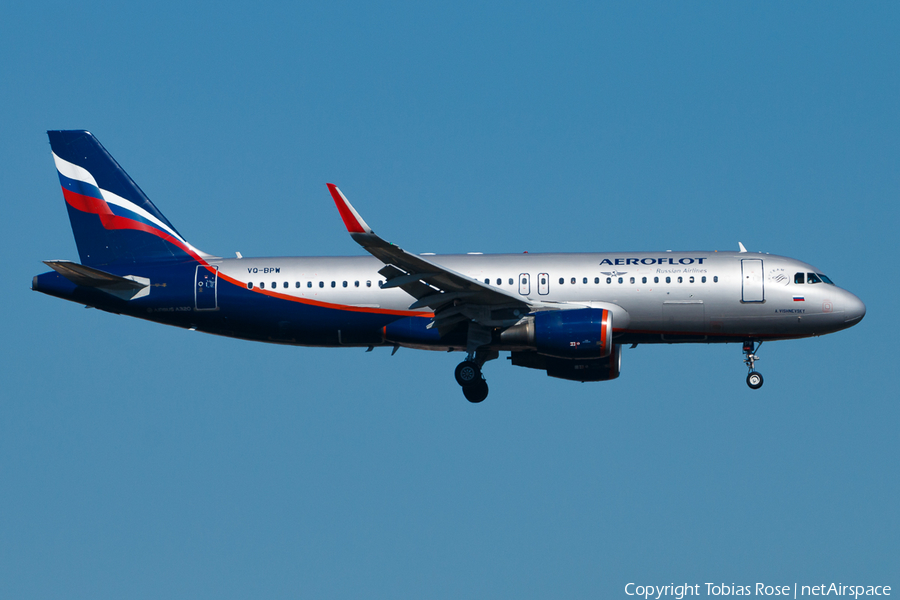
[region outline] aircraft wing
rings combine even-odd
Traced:
[[[367,251],[387,265],[378,272],[387,278],[383,289],[399,287],[416,299],[410,306],[410,310],[427,307],[434,310],[436,319],[431,326],[437,326],[441,336],[460,322],[471,321],[486,327],[509,327],[533,309],[534,304],[521,297],[456,272],[406,251],[376,235],[337,187],[333,184],[327,185],[351,237]]]

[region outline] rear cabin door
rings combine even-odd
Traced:
[[[760,259],[742,259],[742,302],[764,302],[764,292],[763,261]]]
[[[218,267],[207,267],[198,265],[196,268],[195,285],[195,306],[196,310],[217,310],[217,279]]]

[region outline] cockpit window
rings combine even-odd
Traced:
[[[829,284],[834,285],[834,284],[828,277],[823,274],[820,273],[816,275],[821,279],[821,280],[827,284]]]
[[[807,273],[807,283],[811,284],[820,283],[821,283],[821,281],[817,275],[813,273]]]
[[[805,284],[804,273],[800,272],[801,273],[796,273],[794,277],[794,283],[797,284]]]

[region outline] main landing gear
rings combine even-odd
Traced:
[[[743,343],[744,362],[747,366],[749,370],[746,381],[748,386],[752,389],[759,389],[764,384],[763,376],[755,370],[755,362],[760,359],[756,354],[763,342],[754,343],[751,339]]]
[[[476,403],[480,403],[488,396],[489,390],[488,385],[482,374],[481,368],[485,362],[499,356],[497,351],[492,352],[478,351],[470,355],[455,368],[455,377],[457,382],[462,388],[463,394],[469,402]]]

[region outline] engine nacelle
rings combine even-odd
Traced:
[[[526,321],[504,331],[500,337],[502,343],[523,348],[533,348],[543,355],[569,359],[579,358],[592,359],[608,357],[612,349],[613,315],[610,310],[594,308],[566,310],[540,311]]]

